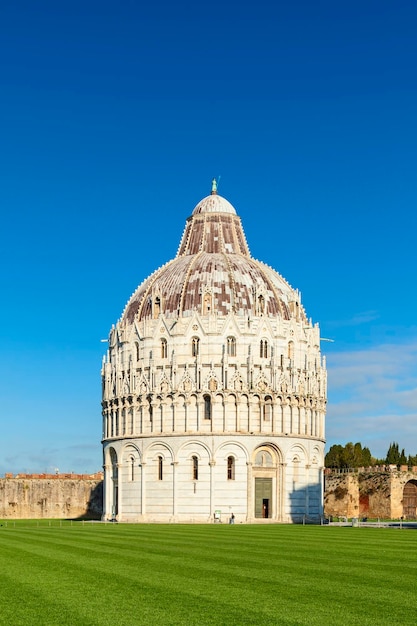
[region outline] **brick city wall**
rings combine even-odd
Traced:
[[[343,472],[326,469],[325,474],[324,503],[324,510],[325,516],[346,517],[362,517],[399,519],[404,515],[403,508],[403,493],[404,487],[408,481],[417,482],[417,467],[409,468],[403,465],[398,471],[396,466],[386,466],[382,468],[361,468],[355,471]]]
[[[74,519],[84,517],[95,519],[100,519],[102,513],[103,493],[103,476],[100,472],[93,475],[61,474],[6,474],[4,478],[0,478],[0,518],[8,519],[70,518]]]

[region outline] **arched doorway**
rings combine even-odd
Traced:
[[[276,474],[277,464],[275,452],[265,446],[256,451],[253,466],[254,488],[254,517],[257,519],[270,519],[276,515],[276,499],[274,496],[276,481]]]
[[[411,480],[406,483],[403,492],[403,517],[406,519],[416,519],[417,515],[417,480]]]

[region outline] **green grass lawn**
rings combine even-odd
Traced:
[[[66,523],[54,522],[0,522],[0,624],[9,626],[28,625],[90,626],[165,625],[264,625],[269,624],[334,626],[338,625],[413,626],[417,625],[417,531],[410,530],[315,526],[247,525],[136,525]]]

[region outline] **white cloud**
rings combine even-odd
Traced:
[[[19,453],[12,455],[5,455],[3,461],[0,460],[0,475],[6,472],[17,473],[55,473],[56,469],[63,473],[69,473],[73,471],[79,473],[92,473],[100,471],[102,462],[100,445],[85,444],[81,440],[59,448],[46,447],[42,447],[31,449],[20,448]]]
[[[379,319],[380,315],[377,311],[363,311],[365,312],[360,312],[348,319],[345,319],[330,321],[327,322],[328,327],[336,328],[347,327],[353,327],[358,326],[372,322]]]
[[[417,454],[417,340],[407,343],[389,343],[373,347],[368,350],[357,350],[330,354],[327,359],[328,373],[328,407],[326,424],[327,438],[327,449],[335,443],[360,442],[369,447],[374,456],[384,457],[391,441],[398,441],[400,448],[405,448],[407,454]]]

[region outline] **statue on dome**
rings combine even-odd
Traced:
[[[218,194],[217,193],[217,182],[215,178],[213,178],[212,183],[212,192],[211,190],[212,195]]]

